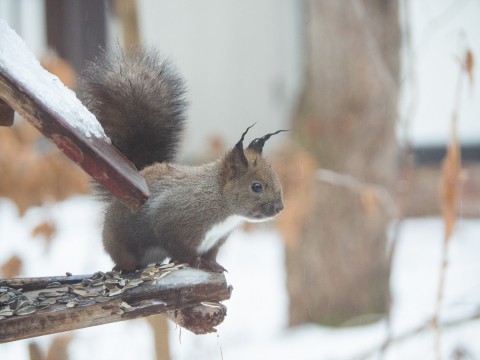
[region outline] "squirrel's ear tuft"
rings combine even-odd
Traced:
[[[243,142],[244,138],[247,133],[249,129],[255,125],[255,123],[254,123],[246,129],[232,151],[232,153],[236,153],[236,154],[239,158],[238,160],[242,162],[243,163],[245,167],[248,167],[248,162],[246,158],[244,153]]]
[[[267,134],[263,137],[254,139],[250,144],[249,143],[248,149],[256,152],[261,155],[262,153],[263,147],[265,143],[270,137],[279,133],[282,132],[291,131],[289,130],[279,130],[275,132]]]
[[[249,126],[242,135],[240,139],[234,147],[226,156],[225,161],[225,165],[227,173],[228,178],[234,178],[240,176],[243,172],[247,170],[248,166],[248,161],[245,155],[243,145],[243,141],[249,129],[255,125],[254,123],[253,125]]]

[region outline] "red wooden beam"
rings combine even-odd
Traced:
[[[0,99],[31,123],[43,134],[52,141],[68,156],[80,166],[99,183],[133,210],[138,208],[149,198],[149,191],[144,179],[130,161],[113,146],[95,117],[83,105],[76,97],[74,93],[63,85],[58,78],[51,74],[43,68],[28,49],[23,41],[4,21],[0,19]]]

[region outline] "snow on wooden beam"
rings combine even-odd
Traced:
[[[109,139],[92,113],[88,111],[71,90],[65,87],[58,78],[47,71],[42,67],[23,41],[4,21],[0,19],[0,99],[31,123],[98,182],[132,209],[137,209],[148,199],[149,192],[145,182],[131,162],[122,155],[116,148],[112,146]],[[0,116],[3,111],[7,111],[5,106],[0,105]],[[9,120],[0,120],[0,123],[9,125]]]
[[[219,302],[230,298],[231,288],[227,285],[224,275],[186,267],[185,264],[155,265],[132,273],[123,274],[116,272],[98,272],[93,275],[13,279],[0,280],[0,343],[9,342],[44,335],[159,314],[163,314],[181,326],[197,334],[202,334],[216,331],[214,327],[222,322],[226,314],[226,307]]]

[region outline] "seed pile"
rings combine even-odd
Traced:
[[[30,300],[27,296],[23,295],[21,291],[8,287],[0,287],[0,320],[15,315],[26,315],[35,312],[37,308],[34,302]]]
[[[41,291],[32,299],[23,294],[22,289],[16,289],[6,286],[0,286],[0,320],[16,315],[26,315],[34,313],[38,310],[45,309],[54,304],[62,304],[70,308],[80,305],[86,305],[108,301],[113,296],[118,295],[145,282],[153,281],[157,281],[177,270],[188,267],[188,264],[175,264],[171,263],[162,265],[154,265],[142,270],[138,279],[137,277],[131,278],[123,277],[121,273],[116,271],[102,272],[100,271],[95,273],[89,278],[85,278],[79,283],[71,285],[64,285],[59,282],[52,282],[47,285],[45,291]],[[115,313],[121,314],[132,309],[127,303],[122,302]]]

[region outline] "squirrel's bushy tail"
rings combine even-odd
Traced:
[[[186,101],[184,97],[185,89],[183,80],[178,76],[169,62],[162,59],[154,49],[143,49],[125,53],[118,47],[110,52],[104,52],[92,62],[88,64],[79,82],[79,96],[87,107],[97,118],[114,145],[132,161],[139,170],[156,162],[170,162],[174,160],[180,136],[184,126]]]

